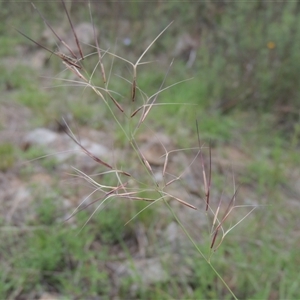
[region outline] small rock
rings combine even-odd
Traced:
[[[137,276],[144,286],[148,286],[152,284],[159,283],[167,281],[169,277],[167,273],[164,269],[161,262],[160,258],[149,258],[147,259],[132,260],[122,263],[110,263],[109,267],[114,270],[114,274],[118,284],[121,278],[130,277],[136,281]],[[133,284],[130,288],[131,292],[133,293],[138,289],[138,285]]]
[[[24,139],[24,144],[29,145],[27,146],[36,145],[49,145],[49,144],[54,142],[55,141],[59,138],[59,134],[56,133],[48,129],[44,128],[38,128],[33,130],[26,135]]]
[[[169,137],[161,133],[156,133],[155,135],[153,134],[146,134],[140,137],[139,140],[145,143],[143,145],[140,149],[145,158],[150,164],[150,165],[159,166],[163,165],[165,161],[165,157],[166,152],[165,148],[170,148],[171,143]]]
[[[40,300],[57,300],[61,299],[61,298],[54,294],[49,293],[45,292],[46,293],[43,293],[39,299]]]
[[[26,135],[23,141],[23,148],[26,149],[29,147],[36,145],[44,146],[47,153],[55,155],[56,159],[61,162],[65,162],[72,157],[76,158],[75,159],[75,166],[79,169],[83,168],[86,170],[98,166],[98,163],[96,162],[84,152],[82,148],[78,145],[70,138],[66,134],[62,133],[60,134],[45,128],[37,128],[30,132]],[[80,142],[82,146],[88,150],[91,154],[104,160],[103,157],[108,155],[109,151],[106,147],[100,144],[91,141],[87,139],[81,139]]]

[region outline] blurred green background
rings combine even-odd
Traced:
[[[192,79],[167,90],[158,97],[158,102],[174,104],[154,108],[148,120],[146,131],[163,132],[171,138],[176,148],[197,147],[196,118],[198,122],[201,140],[212,145],[213,194],[217,202],[222,192],[232,185],[232,173],[241,187],[238,196],[239,204],[260,206],[230,233],[213,257],[213,264],[239,299],[300,299],[299,255],[300,163],[299,149],[300,127],[300,91],[299,87],[300,61],[300,1],[271,2],[265,1],[218,1],[192,2],[158,1],[144,2],[102,1],[91,6],[101,48],[135,62],[150,43],[170,22],[175,21],[146,54],[144,61],[156,61],[138,68],[138,86],[150,96],[158,90],[172,59],[176,58],[166,80],[165,86],[190,78]],[[57,132],[55,120],[68,115],[79,130],[107,132],[116,147],[128,151],[124,137],[118,132],[106,108],[91,91],[54,81],[53,76],[66,79],[59,59],[40,49],[15,31],[14,27],[55,52],[56,46],[49,39],[42,20],[29,2],[1,1],[0,6],[0,117],[0,164],[1,204],[0,299],[231,299],[228,292],[201,257],[193,250],[188,241],[174,253],[163,233],[174,220],[158,205],[146,210],[127,226],[122,226],[145,205],[112,201],[79,232],[92,211],[85,210],[73,217],[70,222],[63,222],[80,202],[86,189],[68,184],[66,171],[59,168],[60,162],[54,157],[24,163],[48,153],[41,147],[23,145],[23,137],[36,128],[44,127]],[[145,282],[139,278],[139,273],[119,279],[114,265],[124,260],[134,263],[139,257],[139,235],[149,240],[143,258],[161,257],[168,253],[180,258],[180,263],[162,264],[167,276],[162,280]],[[132,72],[124,62],[106,54],[104,62],[107,71],[112,68],[109,88],[126,96],[116,95],[117,100],[125,107],[130,94],[130,86],[122,77],[132,80]],[[67,32],[70,27],[59,1],[33,2],[57,31]],[[90,21],[87,2],[66,2],[74,24]],[[209,250],[209,239],[206,227],[200,222],[194,237],[206,254]],[[85,60],[84,66],[92,72],[97,60],[96,54]],[[92,79],[101,83],[100,71]],[[193,231],[193,224],[184,219],[186,226]],[[27,193],[24,202],[17,192]]]

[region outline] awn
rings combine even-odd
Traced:
[[[76,32],[75,31],[68,12],[64,2],[65,1],[61,0],[63,6],[66,13],[75,38],[76,42],[81,58],[79,59],[78,59],[76,55],[68,45],[61,39],[48,22],[42,14],[35,6],[36,5],[32,4],[34,8],[35,9],[36,9],[43,20],[44,22],[57,38],[69,51],[73,57],[67,55],[59,51],[55,52],[42,45],[35,41],[19,30],[15,28],[19,33],[40,47],[55,55],[61,59],[67,66],[72,66],[78,68],[76,69],[80,69],[82,68],[79,63],[79,61],[84,59],[83,55]]]

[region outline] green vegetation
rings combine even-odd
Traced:
[[[13,145],[9,143],[4,143],[0,144],[0,158],[1,156],[0,165],[0,171],[5,171],[11,168],[14,164],[15,160],[15,156],[14,152],[15,150],[14,145]]]
[[[93,14],[100,17],[94,22],[101,31],[100,47],[105,48],[106,37],[111,39],[110,26],[117,32],[120,19],[125,17],[131,21],[132,29],[124,35],[132,38],[132,45],[109,47],[109,51],[134,62],[162,29],[156,20],[159,16],[163,25],[175,18],[174,23],[147,53],[144,62],[161,57],[162,62],[138,66],[136,99],[132,102],[133,70],[131,65],[103,50],[108,80],[104,85],[99,67],[92,73],[99,58],[97,53],[82,63],[89,72],[80,71],[83,77],[69,70],[59,73],[63,67],[58,58],[51,58],[47,71],[64,80],[38,77],[44,73],[29,66],[3,64],[0,68],[0,86],[13,100],[34,112],[31,126],[44,125],[69,113],[74,124],[105,132],[114,150],[114,164],[111,169],[95,162],[96,176],[86,174],[84,180],[71,186],[64,175],[58,174],[59,163],[53,156],[14,168],[17,154],[19,160],[28,161],[46,155],[45,149],[33,146],[21,154],[12,143],[0,143],[0,172],[15,172],[31,191],[25,211],[17,200],[3,197],[3,212],[0,216],[1,255],[0,296],[13,299],[39,298],[46,292],[60,299],[102,298],[144,299],[232,299],[231,290],[238,299],[296,299],[300,297],[299,242],[297,227],[299,207],[299,183],[300,95],[297,81],[300,65],[299,47],[300,19],[300,7],[297,2],[267,3],[259,1],[225,3],[201,2],[183,6],[178,3],[161,2],[147,10],[148,3],[103,3],[103,7],[94,7]],[[184,153],[189,161],[193,161],[198,145],[196,118],[198,123],[201,145],[211,145],[212,159],[211,211],[205,212],[202,161],[208,178],[209,152],[206,148],[193,165],[200,174],[191,193],[182,176],[173,191],[181,200],[181,194],[201,193],[203,200],[198,196],[184,198],[188,203],[197,201],[197,212],[170,197],[160,199],[169,186],[155,179],[163,167],[154,165],[150,170],[141,152],[139,133],[164,132],[178,149],[195,148]],[[189,31],[201,38],[195,62],[187,68],[184,54],[179,53],[161,89],[193,77],[159,93],[154,106],[137,131],[142,109],[131,119],[131,113],[159,90],[170,64],[169,53],[175,43],[174,38]],[[135,261],[158,257],[167,275],[163,280],[145,283]],[[0,52],[0,60],[18,55],[13,49],[20,39],[6,35],[0,38],[4,45]],[[62,18],[56,3],[40,3],[39,9],[54,23]],[[214,242],[213,220],[222,198],[218,219],[225,231],[241,221],[222,241],[222,229]],[[73,19],[80,23],[81,17],[89,18],[87,6],[70,4]],[[22,6],[13,4],[11,14],[7,5],[2,12],[3,18],[15,20]],[[182,222],[175,233],[177,240],[173,241],[165,234],[170,223]],[[35,25],[28,16],[23,27],[37,33],[42,22],[38,17]],[[36,181],[45,173],[56,179],[45,184]],[[169,162],[174,173],[174,162],[186,163],[180,156]],[[222,219],[228,207],[233,210],[223,224]],[[111,96],[123,107],[124,113],[114,104]],[[238,190],[234,204],[230,205],[236,187]],[[123,276],[122,269],[130,270],[130,276]],[[71,218],[64,222],[84,199]],[[243,219],[252,208],[257,206],[256,210]],[[142,273],[150,272],[150,266],[144,268]],[[77,179],[83,179],[83,173],[77,173]],[[92,76],[91,86],[85,86]],[[85,199],[96,188],[96,193]],[[6,32],[0,24],[0,33]],[[60,85],[51,89],[43,88]],[[185,229],[189,236],[183,235]]]

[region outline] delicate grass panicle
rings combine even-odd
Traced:
[[[101,158],[96,156],[83,146],[78,138],[74,135],[66,121],[62,124],[68,136],[92,159],[104,169],[99,181],[79,170],[74,168],[78,176],[84,178],[94,189],[90,196],[96,192],[101,193],[101,197],[89,204],[85,204],[88,198],[84,199],[71,215],[71,217],[91,204],[98,203],[94,211],[86,221],[86,225],[94,214],[112,199],[125,199],[129,201],[144,201],[150,203],[138,213],[133,216],[128,222],[134,219],[142,212],[154,204],[160,204],[166,207],[177,222],[193,245],[212,270],[223,283],[231,295],[236,298],[233,292],[213,266],[211,262],[211,256],[219,248],[227,234],[253,211],[256,207],[251,207],[247,215],[241,217],[240,221],[226,230],[224,226],[229,216],[234,209],[242,207],[236,204],[237,189],[234,188],[233,195],[222,216],[220,216],[222,201],[222,197],[216,209],[211,204],[211,193],[212,181],[211,166],[212,162],[210,146],[206,147],[201,144],[198,131],[198,147],[188,149],[198,152],[191,164],[201,161],[198,169],[202,169],[203,182],[198,183],[199,189],[204,191],[204,199],[199,199],[199,208],[204,200],[206,214],[211,223],[210,235],[212,240],[208,246],[208,254],[203,253],[180,220],[170,200],[176,201],[188,209],[197,210],[197,206],[173,194],[169,191],[168,187],[180,182],[191,166],[187,164],[185,170],[178,177],[168,172],[170,156],[176,151],[169,151],[163,146],[165,150],[164,161],[161,171],[161,180],[157,179],[150,162],[146,158],[136,136],[147,120],[149,114],[155,106],[164,105],[164,103],[157,103],[158,96],[164,91],[172,86],[164,87],[165,81],[173,62],[169,66],[164,79],[158,91],[149,97],[138,85],[138,67],[147,63],[141,61],[156,41],[169,27],[171,23],[162,30],[134,63],[108,50],[104,50],[99,46],[90,7],[90,18],[93,25],[96,52],[84,57],[81,46],[65,4],[62,0],[62,4],[69,21],[78,49],[72,49],[60,38],[40,11],[34,6],[40,16],[59,41],[69,51],[70,56],[60,52],[54,52],[41,45],[21,31],[17,29],[17,31],[31,41],[60,58],[66,68],[76,75],[77,79],[73,80],[61,79],[70,84],[92,89],[107,108],[113,120],[119,128],[136,158],[132,165],[137,166],[138,170],[127,169],[123,170],[123,166],[129,166],[121,162],[122,167],[118,167],[117,157],[115,164],[110,163]],[[118,59],[131,66],[132,78],[123,78],[130,85],[130,99],[121,103],[115,97],[125,93],[121,91],[110,90],[109,86],[113,80],[111,70],[107,73],[104,62],[105,58],[112,61]],[[97,54],[98,61],[91,72],[84,66],[84,62]],[[203,150],[208,149],[209,164],[206,166]],[[108,181],[112,184],[105,183],[106,175],[111,179],[112,174],[115,179]],[[95,77],[99,69],[100,80]],[[141,168],[145,174],[139,175]],[[80,59],[74,53],[80,53]],[[141,178],[147,178],[144,183]],[[99,87],[99,82],[103,83]],[[175,150],[182,151],[187,149]],[[147,194],[152,196],[143,196]]]

